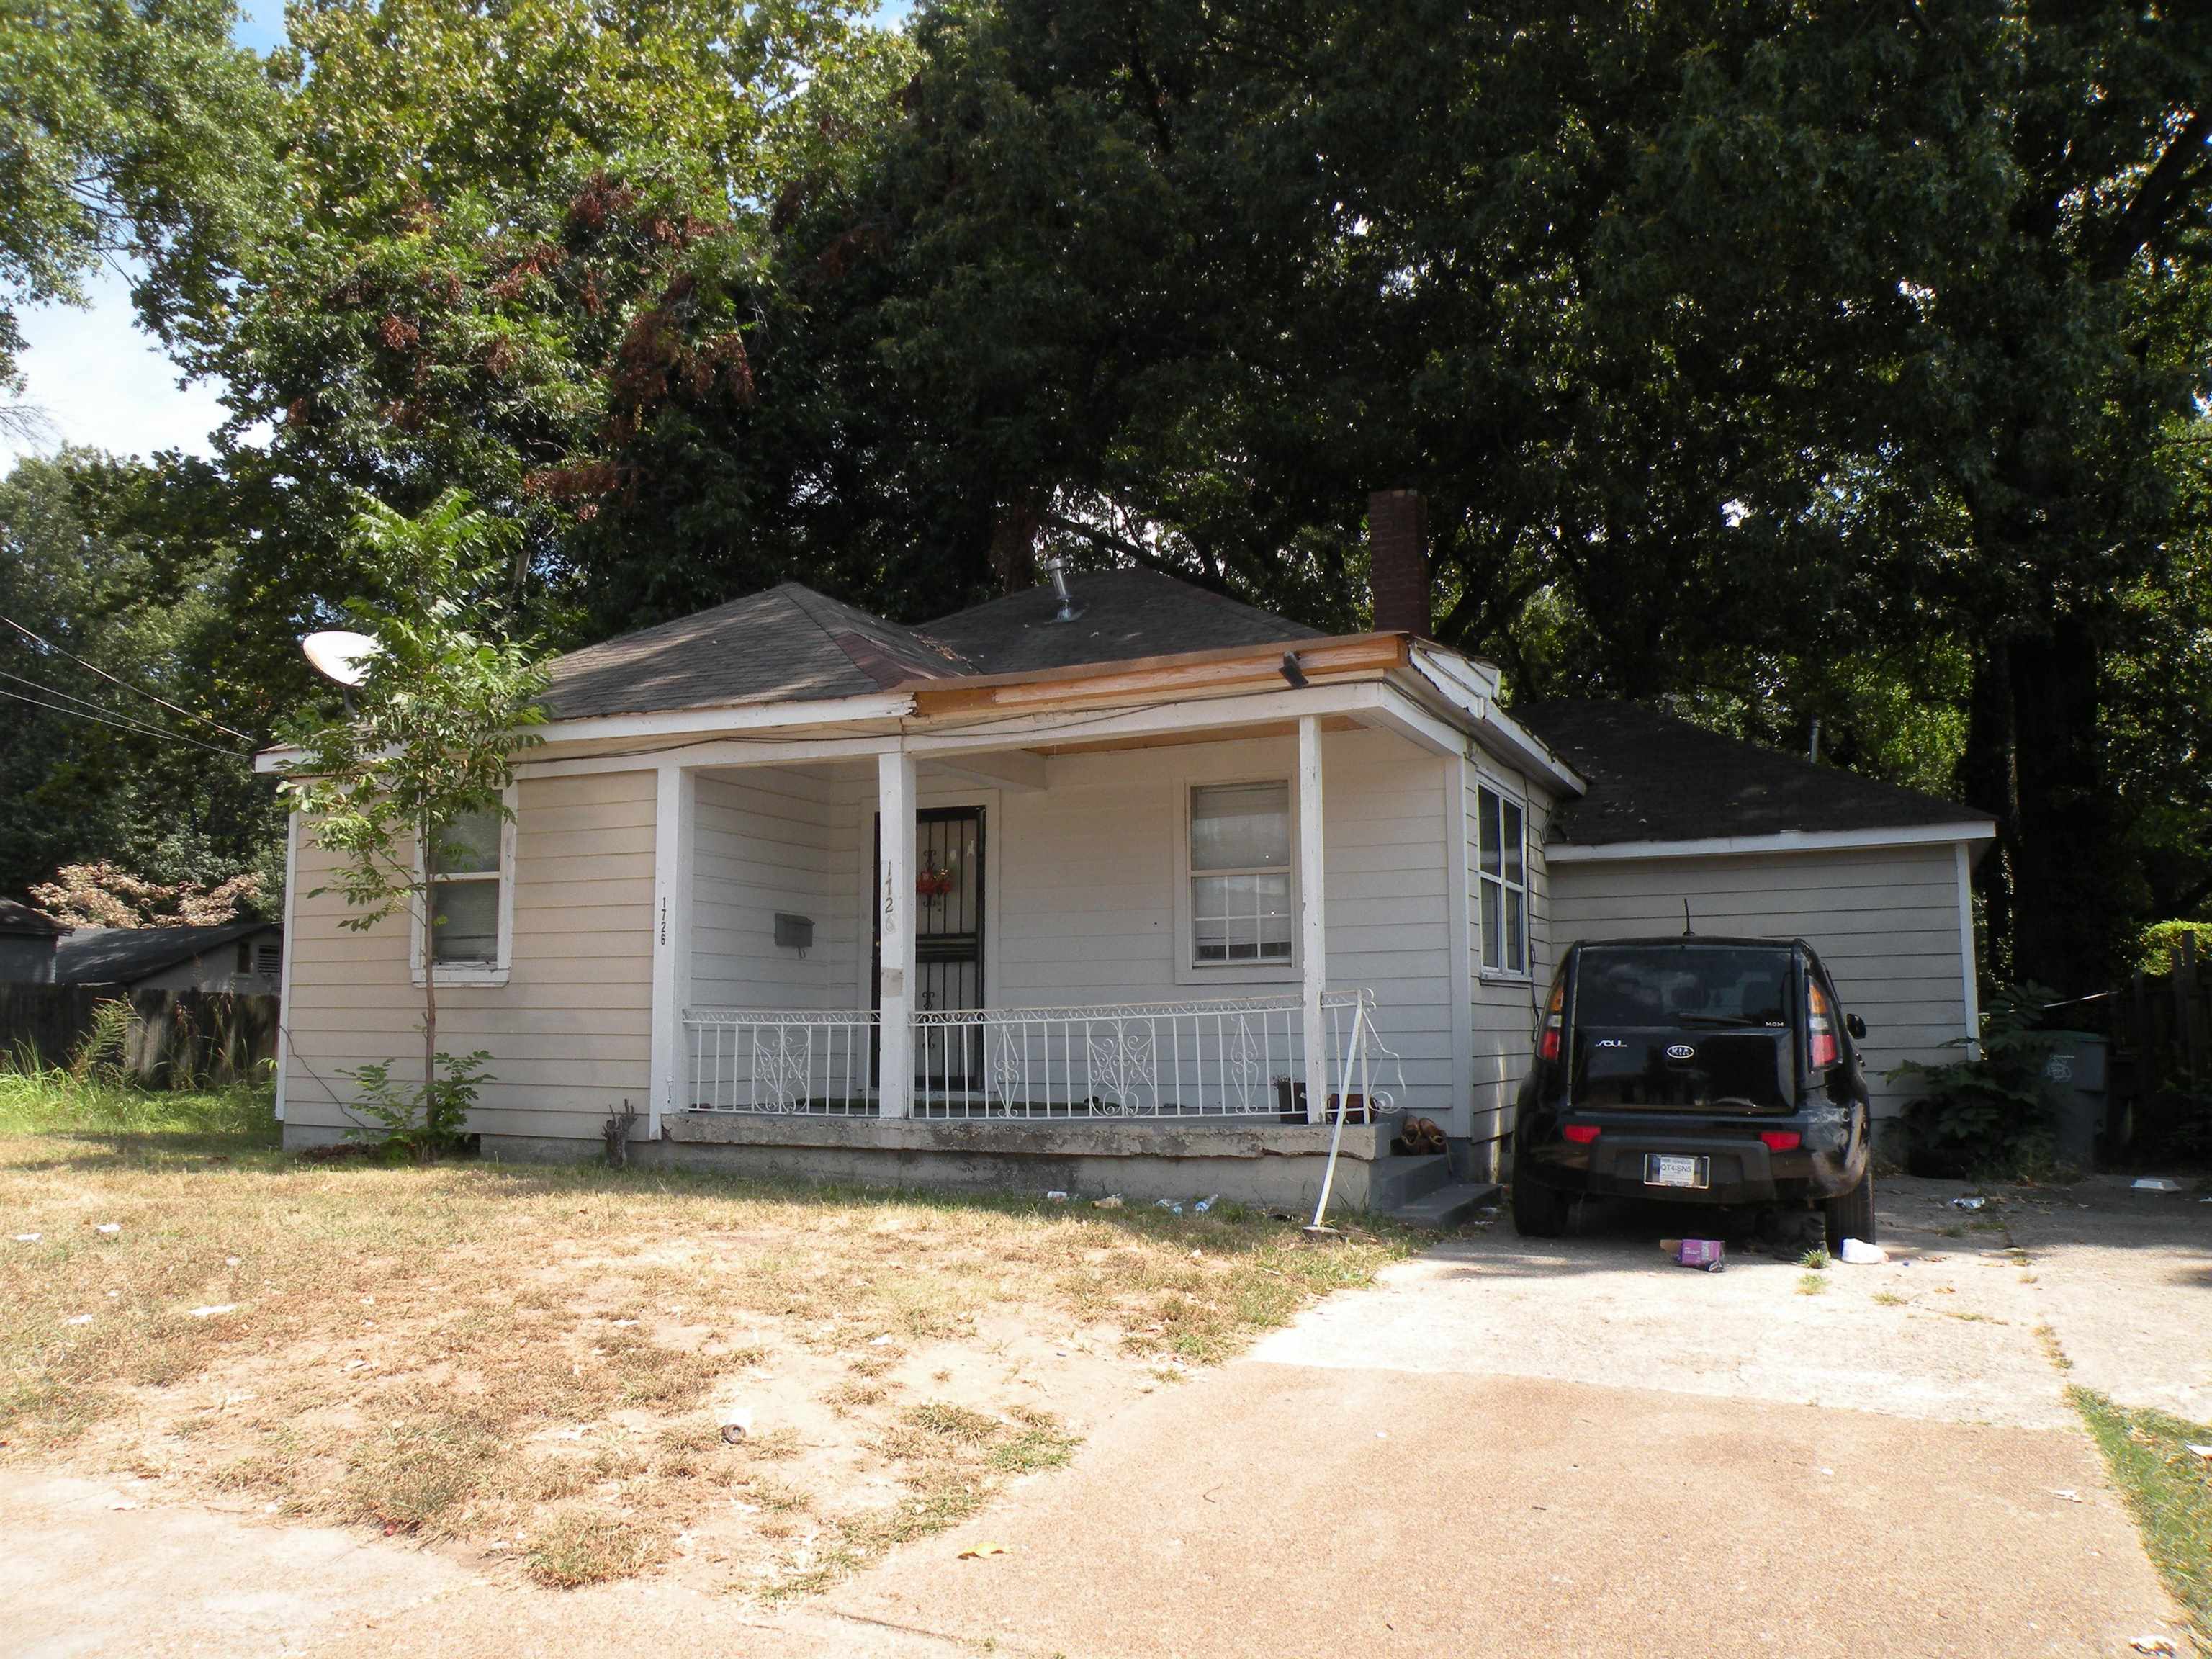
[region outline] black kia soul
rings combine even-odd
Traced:
[[[1539,1032],[1537,1061],[1520,1091],[1511,1203],[1516,1229],[1524,1236],[1557,1237],[1574,1197],[1592,1193],[1714,1206],[1821,1208],[1831,1250],[1846,1237],[1875,1240],[1868,1092],[1852,1038],[1865,1035],[1863,1022],[1844,1015],[1829,975],[1805,942],[1686,936],[1573,945],[1564,956]]]

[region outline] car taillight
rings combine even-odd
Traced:
[[[1564,979],[1554,985],[1539,1042],[1539,1055],[1544,1061],[1557,1061],[1560,1055],[1563,1027]]]
[[[1841,1057],[1831,1000],[1817,981],[1808,981],[1808,1061],[1811,1069],[1818,1071],[1834,1066]]]
[[[1760,1132],[1759,1138],[1768,1149],[1774,1152],[1787,1152],[1797,1149],[1802,1142],[1802,1136],[1798,1132],[1781,1131]]]
[[[1568,1141],[1580,1145],[1589,1145],[1600,1137],[1601,1130],[1598,1126],[1577,1124],[1564,1126],[1561,1133]]]

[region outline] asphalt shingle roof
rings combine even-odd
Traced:
[[[256,920],[243,920],[217,926],[149,928],[80,928],[65,934],[56,945],[55,979],[58,983],[130,984],[196,956],[270,928],[273,924]]]
[[[811,701],[872,693],[908,679],[969,672],[917,632],[789,582],[694,615],[615,638],[559,658],[552,665],[545,706],[556,720],[755,702]]]
[[[1553,814],[1547,839],[1553,843],[1605,844],[1804,832],[1832,832],[1959,823],[1987,816],[1948,799],[1877,781],[1784,752],[1721,735],[1639,705],[1614,702],[1565,701],[1515,706],[1510,714],[1586,779],[1588,793]]]
[[[1072,623],[1054,623],[1059,603],[1049,586],[1008,595],[917,628],[895,623],[793,583],[568,653],[553,663],[545,707],[557,719],[781,701],[811,701],[868,694],[910,679],[1038,670],[1317,636],[1310,628],[1149,570],[1126,570],[1073,576],[1069,580],[1081,613]]]
[[[30,906],[17,901],[0,899],[0,934],[21,937],[54,937],[66,931],[58,922]]]
[[[1145,568],[1069,575],[1068,582],[1079,613],[1072,623],[1055,623],[1060,601],[1049,585],[1015,592],[926,624],[921,631],[958,653],[981,673],[1033,672],[1123,659],[1318,637],[1316,629]]]

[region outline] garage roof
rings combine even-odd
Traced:
[[[1555,845],[1672,842],[1792,834],[1827,834],[1986,823],[1986,815],[1948,799],[1879,781],[1759,744],[1722,735],[1640,705],[1615,702],[1564,701],[1514,706],[1511,714],[1581,773],[1589,787],[1582,799],[1563,804],[1552,818],[1547,842]]]

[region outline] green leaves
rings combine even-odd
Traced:
[[[81,297],[80,280],[103,258],[127,257],[141,263],[134,294],[144,319],[165,333],[222,308],[223,284],[260,223],[272,180],[271,102],[258,59],[229,44],[233,0],[8,0],[0,6],[0,386],[14,382],[18,305]]]
[[[491,631],[514,537],[512,528],[450,491],[411,520],[374,501],[365,502],[354,530],[358,553],[384,572],[402,604],[349,606],[349,623],[376,640],[379,648],[345,708],[307,714],[285,734],[301,752],[283,768],[293,810],[309,817],[317,843],[342,859],[334,884],[350,907],[344,926],[363,930],[422,900],[426,878],[416,849],[441,825],[473,812],[506,812],[501,793],[512,783],[514,756],[536,744],[545,677],[528,646]]]

